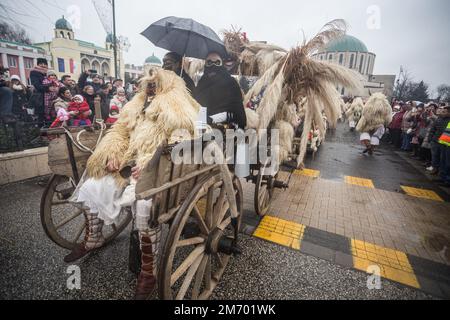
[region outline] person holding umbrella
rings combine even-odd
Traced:
[[[181,77],[184,81],[188,90],[189,90],[192,96],[194,94],[195,86],[194,82],[191,78],[186,72],[182,72],[182,60],[183,60],[182,56],[175,52],[169,52],[164,56],[163,61],[163,69],[175,72],[177,75],[181,76]]]

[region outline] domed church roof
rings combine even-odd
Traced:
[[[149,56],[145,61],[145,64],[157,64],[161,65],[162,63],[160,59],[153,54],[151,55],[153,56]]]
[[[58,19],[55,24],[55,28],[57,29],[61,29],[71,31],[73,31],[71,24],[62,16],[62,18]]]
[[[365,44],[360,40],[355,37],[349,35],[345,35],[345,36],[330,42],[325,48],[322,52],[368,52],[368,50]]]

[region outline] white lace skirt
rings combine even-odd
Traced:
[[[129,192],[125,192],[126,189],[119,187],[112,176],[107,176],[100,179],[86,178],[82,178],[70,200],[74,205],[84,210],[88,210],[92,213],[97,213],[99,218],[103,220],[106,225],[112,225],[113,223],[117,223],[119,217],[122,210],[123,197]]]

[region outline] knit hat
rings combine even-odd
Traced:
[[[82,101],[83,102],[84,101],[84,97],[81,95],[76,95],[72,98],[74,99],[78,99]]]
[[[10,79],[12,80],[16,80],[21,81],[20,77],[17,75],[12,75]]]
[[[49,70],[48,72],[47,70],[47,76],[56,76],[56,74],[53,70]]]

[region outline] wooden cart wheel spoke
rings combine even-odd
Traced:
[[[178,248],[193,245],[201,244],[205,242],[205,239],[202,237],[195,237],[191,238],[182,240],[179,240],[176,246]]]
[[[237,226],[231,223],[230,207],[224,184],[221,180],[221,172],[214,171],[209,173],[200,179],[185,199],[173,220],[164,247],[158,275],[158,287],[160,299],[208,299],[217,286],[225,270],[230,257],[224,254],[218,253],[219,246],[233,245],[229,242],[221,242],[222,237],[232,235],[237,240],[238,230],[243,208],[243,192],[239,179],[234,179],[233,183],[236,191],[236,201],[238,213],[238,221]],[[188,233],[182,231],[191,229],[192,221],[197,224],[197,234],[184,238]],[[182,262],[176,259],[182,255]],[[229,230],[232,225],[233,230]]]
[[[214,203],[213,202],[214,193],[214,189],[212,186],[208,191],[206,200],[207,202],[206,203],[205,222],[207,227],[211,230],[214,218],[214,214],[213,207]]]
[[[78,209],[78,211],[76,213],[69,217],[65,219],[59,224],[55,227],[56,229],[57,230],[58,230],[64,226],[68,223],[73,220],[79,216],[83,213],[83,210]]]
[[[226,214],[229,209],[229,204],[228,202],[220,209],[222,210],[219,215],[218,219],[215,221],[215,225],[214,226],[216,227],[222,222],[224,217],[225,217]]]
[[[182,300],[185,296],[194,277],[199,267],[202,260],[203,260],[204,254],[198,256],[194,262],[190,267],[185,278],[177,295],[176,300]]]
[[[75,243],[77,243],[79,239],[85,228],[85,225],[83,224],[76,235],[72,242]]]
[[[212,289],[212,282],[211,284],[212,276],[212,263],[210,255],[206,264],[205,277],[205,288],[208,292],[209,291]]]
[[[201,284],[203,283],[203,280],[207,263],[209,259],[209,255],[204,255],[201,262],[197,272],[196,277],[192,291],[192,296],[190,297],[194,300],[198,299],[198,298],[200,291]]]
[[[224,268],[225,266],[222,260],[222,258],[221,258],[219,253],[215,253],[214,255],[215,257],[218,261],[220,268]]]
[[[205,247],[204,245],[200,245],[195,248],[171,276],[170,285],[173,286],[176,282],[188,269],[196,260],[199,256],[203,254]]]
[[[83,213],[80,211],[67,200],[61,200],[55,196],[59,193],[58,188],[67,187],[62,184],[66,184],[70,181],[71,185],[74,186],[73,180],[65,176],[53,175],[50,179],[41,199],[40,216],[42,227],[49,238],[58,245],[64,248],[71,250],[76,247],[85,227],[84,222],[79,230],[77,226],[70,228],[66,226],[70,223],[76,225],[73,221]],[[108,242],[112,240],[124,230],[132,219],[132,214],[126,211],[126,216],[109,233],[105,240]],[[75,189],[71,190],[67,189],[68,193],[63,196],[70,196]],[[74,239],[74,231],[76,233]]]
[[[226,227],[230,224],[232,220],[231,221],[231,217],[228,217],[228,218],[224,220],[220,223],[221,224],[216,227],[221,230],[222,230],[222,231],[226,229]]]
[[[220,217],[220,213],[221,213],[223,207],[227,201],[226,196],[225,188],[221,188],[220,191],[213,208],[214,211],[213,212],[215,213],[213,219],[212,227],[215,227],[219,218],[217,215],[218,213]]]
[[[194,206],[193,210],[192,210],[194,218],[196,219],[202,232],[207,235],[210,231],[202,217],[200,212],[197,206]]]
[[[54,201],[50,204],[53,206],[57,206],[62,205],[69,204],[69,201],[68,200],[64,200],[62,201]]]

